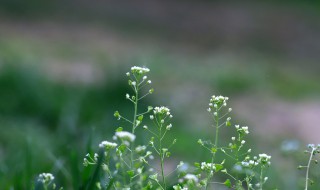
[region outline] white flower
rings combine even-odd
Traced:
[[[137,153],[140,153],[145,151],[146,150],[146,146],[142,145],[144,146],[137,146],[135,150]]]
[[[242,140],[241,143],[242,145],[245,144],[245,140]]]
[[[136,82],[134,81],[131,83],[134,87],[136,84]]]
[[[235,141],[236,138],[234,137],[230,138],[233,140],[231,141]]]
[[[147,83],[150,84],[152,83],[151,80],[148,80]]]
[[[132,68],[131,66],[131,71],[132,73],[143,74],[147,73],[151,70],[145,67],[143,67],[133,66]]]
[[[152,115],[150,115],[150,119],[153,120],[154,118],[154,116]]]
[[[117,144],[112,142],[106,141],[102,141],[99,145],[100,148],[104,148],[111,149],[115,148],[117,145]]]
[[[203,170],[215,170],[216,169],[215,164],[211,163],[202,162],[200,167],[202,171]]]
[[[258,162],[262,164],[265,164],[270,165],[271,164],[270,159],[271,161],[271,156],[268,155],[264,153],[263,154],[259,154],[259,157]]]
[[[166,128],[166,130],[170,130],[172,128],[172,124],[169,124]]]
[[[263,154],[259,154],[259,157],[262,159],[270,160],[271,158],[272,157],[264,153]]]
[[[189,180],[194,182],[197,183],[198,181],[198,177],[196,175],[192,174],[186,174],[184,177],[184,179],[189,181]]]
[[[39,173],[38,179],[40,182],[45,183],[49,183],[53,181],[54,180],[54,176],[50,173],[41,173],[40,175]]]
[[[166,107],[162,106],[160,107],[155,107],[154,110],[154,114],[161,114],[170,115],[170,109]]]
[[[143,76],[143,80],[146,80],[147,78],[147,76]]]
[[[249,162],[242,161],[241,164],[241,165],[245,167],[249,167],[250,163],[249,165]]]
[[[130,95],[128,94],[126,94],[126,98],[129,99],[130,97]]]
[[[129,132],[125,131],[118,131],[120,132],[116,132],[115,135],[116,137],[122,140],[126,140],[132,142],[135,140],[136,136],[133,134]]]
[[[249,131],[247,126],[245,126],[241,128],[246,134],[249,134]]]

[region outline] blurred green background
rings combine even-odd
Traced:
[[[68,189],[82,189],[92,171],[81,166],[86,152],[95,151],[99,142],[111,138],[115,129],[121,125],[112,115],[115,110],[130,114],[132,110],[131,104],[125,100],[125,95],[129,90],[125,73],[134,65],[151,68],[150,76],[156,93],[144,100],[143,105],[165,105],[171,108],[175,119],[171,137],[179,139],[170,163],[173,167],[181,160],[191,163],[203,160],[205,155],[196,142],[199,138],[205,139],[214,137],[210,129],[211,121],[206,109],[211,95],[222,95],[230,97],[229,105],[233,108],[232,116],[234,124],[248,125],[251,130],[249,142],[254,144],[255,153],[267,153],[272,155],[272,166],[269,171],[270,180],[267,189],[302,190],[304,171],[297,171],[296,167],[307,163],[307,155],[302,153],[307,143],[319,143],[320,103],[320,11],[320,3],[309,1],[273,1],[263,2],[249,1],[233,2],[201,0],[197,1],[155,1],[97,1],[71,0],[43,1],[1,0],[0,6],[0,189],[29,189],[39,173],[50,172],[55,175],[57,184]],[[319,179],[319,168],[313,167],[312,178]],[[225,129],[223,142],[228,142],[231,136]],[[309,189],[320,189],[320,181]]]

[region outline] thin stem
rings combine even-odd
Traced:
[[[215,148],[219,147],[218,146],[219,131],[219,119],[218,112],[215,113],[217,113],[216,117],[215,121],[216,119],[216,126],[215,141]]]
[[[307,167],[306,176],[305,186],[305,190],[308,190],[308,186],[309,174],[309,170],[310,166],[314,151],[315,151],[315,148],[312,148],[312,152],[311,150],[310,155]]]
[[[211,149],[212,155],[212,160],[211,158],[212,167],[214,167],[213,163],[214,163],[216,152],[218,148],[218,144],[219,130],[219,118],[218,111],[216,108],[216,113],[218,113],[214,116],[215,126],[216,129],[215,134],[215,138],[214,149],[215,147],[214,153]],[[208,183],[206,183],[205,189],[207,190],[208,188]],[[210,175],[208,178],[208,182],[212,176]],[[214,170],[214,168],[211,169]]]
[[[260,188],[258,189],[262,190],[263,188],[264,179],[263,178],[263,172],[264,166],[261,167],[260,178]]]
[[[164,189],[166,189],[166,184],[164,172],[164,156],[162,148],[162,138],[159,138],[159,148],[160,156],[161,168],[162,182],[163,180]],[[159,128],[159,137],[163,136],[162,135],[162,124]]]

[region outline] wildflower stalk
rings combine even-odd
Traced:
[[[261,167],[260,176],[260,185],[259,190],[262,190],[263,188],[264,181],[263,176],[263,172],[264,166]]]
[[[160,128],[159,144],[160,154],[161,170],[162,179],[164,187],[163,189],[166,189],[166,183],[164,171],[164,154],[162,148],[162,124]]]
[[[139,91],[138,87],[134,86],[135,95],[135,99],[133,103],[134,103],[134,114],[133,119],[132,134],[135,134],[136,123],[138,108],[138,97],[139,99],[138,94],[139,96],[138,89]],[[132,142],[131,145],[131,150],[130,152],[131,156],[130,154],[131,161],[130,170],[132,170],[134,157],[134,142]]]
[[[306,176],[305,179],[306,177],[305,184],[305,190],[308,190],[309,172],[310,166],[312,159],[313,156],[316,149],[314,146],[315,145],[309,145],[309,146],[311,149],[310,155],[307,166],[305,167],[307,168],[306,172]]]
[[[162,183],[159,183],[159,182],[156,177],[153,178],[162,190],[166,190],[167,189],[166,176],[164,170],[164,160],[165,158],[170,156],[170,154],[169,150],[172,145],[175,144],[176,140],[173,140],[172,144],[170,146],[166,146],[164,140],[167,133],[172,127],[172,123],[168,124],[168,122],[172,116],[170,113],[170,109],[166,107],[163,106],[159,107],[155,107],[151,116],[150,114],[150,118],[153,122],[157,129],[157,133],[151,130],[152,129],[144,128],[153,135],[155,135],[151,138],[150,143],[151,146],[159,156],[160,164],[160,176]],[[157,144],[155,144],[154,139],[155,137],[156,139]]]

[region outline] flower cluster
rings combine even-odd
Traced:
[[[221,109],[221,107],[225,107],[227,106],[227,102],[229,98],[228,97],[220,96],[222,95],[218,96],[213,95],[210,99],[209,105],[208,112],[212,112],[212,110],[214,110],[214,114],[216,117],[217,113],[217,110]],[[230,108],[227,110],[230,112],[233,110]]]
[[[192,174],[187,174],[184,176],[184,180],[189,181],[196,183],[197,183],[199,179],[198,178],[196,175]]]
[[[263,154],[259,154],[259,158],[258,158],[257,162],[262,164],[265,165],[271,165],[270,159],[271,161],[271,156],[268,155],[264,153]]]
[[[149,72],[151,70],[145,67],[141,67],[135,66],[132,67],[131,68],[131,72],[135,74],[144,74]],[[128,73],[127,74],[128,76]]]
[[[240,127],[239,125],[235,125],[235,127],[238,133],[245,134],[249,134],[249,131],[247,126]]]
[[[315,150],[319,149],[320,151],[320,144],[317,145],[313,144],[308,144],[307,147],[308,149]]]
[[[129,132],[125,131],[117,131],[114,136],[113,139],[115,140],[119,139],[126,143],[129,143],[134,141],[136,137],[135,135]]]
[[[117,144],[112,142],[106,141],[102,141],[99,145],[100,148],[104,148],[108,150],[109,149],[113,149],[117,147]]]
[[[50,173],[41,173],[40,175],[39,173],[38,180],[39,181],[44,184],[48,184],[52,182],[54,180],[54,176]]]
[[[210,163],[202,162],[200,168],[201,170],[208,171],[215,170],[216,168],[214,163]]]
[[[154,111],[155,116],[156,114],[160,114],[170,116],[172,117],[170,113],[170,109],[166,107],[162,106],[160,107],[155,107],[153,113]]]

